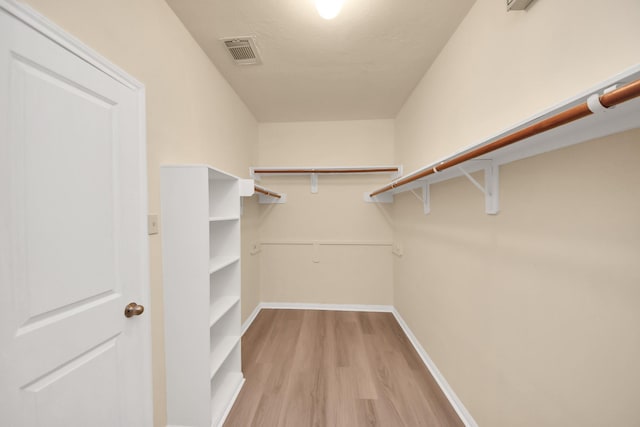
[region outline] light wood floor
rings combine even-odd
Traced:
[[[263,309],[242,339],[242,361],[246,382],[226,422],[225,426],[439,426],[464,426],[453,410],[406,337],[391,313],[380,313],[301,310],[269,310]]]

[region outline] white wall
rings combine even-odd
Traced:
[[[243,211],[241,221],[241,274],[242,278],[241,293],[241,315],[242,323],[246,321],[261,301],[260,284],[260,257],[252,251],[252,245],[259,240],[260,213],[257,194],[250,198],[243,198]]]
[[[636,425],[640,415],[635,399],[640,393],[640,329],[640,311],[636,309],[640,296],[640,202],[637,196],[640,173],[636,165],[640,155],[640,132],[636,130],[509,164],[500,169],[501,212],[496,216],[485,215],[483,195],[463,178],[431,186],[432,215],[425,216],[411,193],[398,196],[394,207],[395,237],[404,247],[405,255],[394,263],[394,300],[397,308],[480,426],[569,426]],[[505,12],[504,1],[478,0],[399,113],[396,122],[396,158],[410,170],[429,163],[498,132],[639,62],[640,2],[629,0],[615,2],[571,0],[534,2],[527,12]]]
[[[392,304],[392,261],[390,256],[392,235],[388,214],[377,206],[363,201],[363,194],[389,180],[389,175],[319,176],[319,193],[311,194],[309,177],[270,177],[262,182],[271,189],[288,194],[287,204],[263,205],[261,210],[260,229],[261,250],[260,257],[261,300],[272,302],[336,303],[349,304]],[[259,166],[365,166],[393,164],[393,120],[373,120],[367,121],[275,123],[259,124]],[[321,244],[314,249],[313,242]]]

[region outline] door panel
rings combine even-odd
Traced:
[[[114,157],[114,136],[118,134],[114,101],[107,101],[86,89],[66,82],[48,70],[38,68],[12,57],[12,76],[15,83],[11,88],[11,98],[19,106],[12,127],[23,136],[14,140],[14,152],[19,153],[23,163],[15,169],[14,182],[21,184],[14,189],[14,205],[25,210],[18,218],[24,229],[25,284],[14,284],[26,292],[29,321],[46,313],[60,310],[99,295],[110,294],[120,288],[115,275],[115,229],[114,206],[117,196],[114,191],[117,187]],[[71,117],[74,123],[71,127],[65,117]],[[64,250],[59,250],[61,241],[65,243]]]
[[[38,31],[3,10],[0,0],[0,201],[0,343],[0,426],[117,426],[150,425],[149,336],[147,241],[144,227],[146,207],[142,102],[139,91]],[[125,319],[124,306],[133,301],[148,306],[143,315]]]
[[[33,413],[37,418],[37,425],[61,426],[73,425],[78,426],[102,426],[106,427],[123,425],[117,405],[118,399],[117,368],[116,339],[115,337],[82,354],[63,365],[21,388],[24,406],[33,409]],[[70,396],[82,396],[81,401],[67,398]],[[88,402],[102,402],[102,405],[86,404]],[[69,414],[73,414],[73,420],[69,420]]]

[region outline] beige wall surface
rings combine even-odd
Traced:
[[[394,304],[480,426],[567,426],[638,425],[640,414],[636,400],[640,393],[640,311],[636,308],[640,297],[640,204],[638,196],[640,145],[640,132],[636,130],[505,165],[500,170],[500,213],[496,216],[485,215],[483,196],[464,177],[431,186],[432,213],[426,217],[414,197],[407,193],[397,196],[393,211],[396,239],[404,248],[404,255],[394,263]],[[505,12],[504,1],[478,0],[396,118],[396,157],[409,169],[420,167],[478,141],[582,91],[640,61],[638,54],[640,1],[624,0],[613,6],[607,2],[572,0],[534,2],[527,12]]]
[[[159,165],[169,163],[206,163],[242,177],[247,177],[249,167],[257,150],[257,123],[253,116],[195,42],[165,2],[161,0],[26,0],[31,6],[96,51],[142,82],[146,88],[149,212],[160,213]],[[154,421],[155,426],[165,426],[165,407],[163,301],[160,235],[150,236],[152,329],[153,341]],[[256,279],[257,262],[243,261],[243,281]],[[250,216],[244,216],[243,231],[246,239],[251,239],[250,233],[255,232]],[[243,282],[243,289],[255,285]],[[243,314],[252,310],[243,306]],[[251,298],[242,302],[255,303]],[[247,209],[249,215],[257,209]]]
[[[389,175],[354,175],[348,176],[319,176],[319,193],[311,194],[309,176],[265,178],[261,183],[274,190],[287,194],[287,204],[261,205],[260,224],[260,277],[262,301],[281,302],[363,304],[392,305],[392,261],[391,254],[392,230],[387,212],[376,205],[363,202],[363,194],[388,181]],[[366,166],[393,164],[393,120],[365,121],[277,123],[264,123],[259,125],[259,166]]]
[[[640,3],[636,0],[621,0],[614,3],[596,0],[535,0],[527,11],[506,12],[503,0],[478,0],[396,117],[396,156],[408,172],[460,149],[479,142],[547,108],[555,105],[640,62],[638,43],[640,36]]]
[[[256,194],[252,198],[242,198],[241,239],[241,274],[242,278],[241,295],[241,318],[244,323],[261,301],[260,286],[260,277],[259,273],[260,261],[259,257],[252,249],[252,245],[259,240],[259,207]]]

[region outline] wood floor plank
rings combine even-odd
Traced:
[[[263,309],[242,338],[243,366],[246,382],[227,419],[225,426],[346,426],[464,426],[428,371],[391,313],[376,313],[304,310],[269,310]]]
[[[350,367],[338,367],[336,370],[336,376],[337,382],[332,391],[336,393],[337,398],[336,405],[336,425],[341,426],[356,426],[358,421],[355,409],[356,396],[357,392],[356,377],[354,370]]]
[[[357,426],[378,426],[380,421],[377,414],[376,403],[375,405],[376,400],[368,399],[358,399],[356,402]]]
[[[249,329],[247,330],[242,339],[242,342],[250,342],[253,344],[247,347],[243,345],[242,352],[242,365],[245,372],[250,369],[253,364],[258,362],[260,358],[260,352],[266,348],[266,340],[270,337],[272,329],[275,323],[274,319],[277,313],[273,310],[261,310]]]

